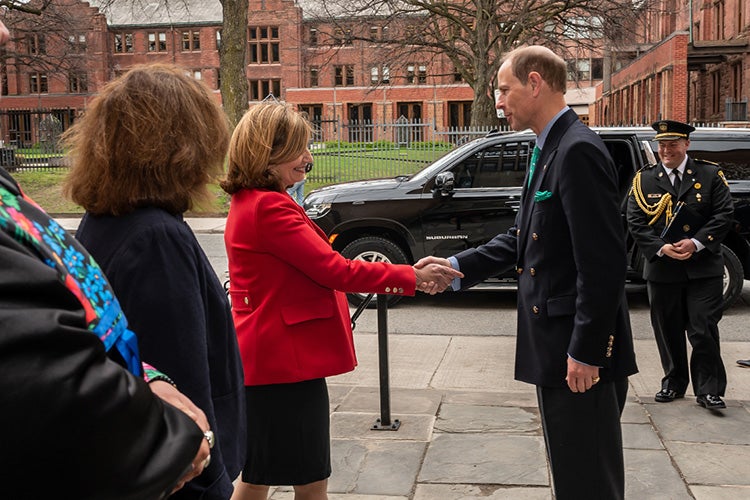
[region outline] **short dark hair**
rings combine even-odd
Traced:
[[[550,87],[554,91],[565,93],[567,89],[567,66],[564,60],[549,49],[542,46],[526,46],[514,50],[506,55],[505,60],[510,61],[513,74],[524,86],[528,80],[528,76],[530,72],[534,71],[540,74],[542,78]]]
[[[281,192],[285,190],[280,181],[268,167],[294,160],[306,151],[311,134],[311,126],[303,115],[284,104],[276,103],[260,103],[251,106],[238,123],[232,135],[229,146],[227,176],[219,185],[229,194],[233,194],[241,189],[262,188]]]
[[[106,85],[90,104],[84,114],[63,136],[63,143],[74,161],[64,184],[64,193],[90,213],[122,215],[143,206],[157,206],[177,215],[213,199],[207,184],[221,176],[229,138],[227,120],[215,97],[202,83],[187,75],[184,70],[172,65],[154,64],[137,66]]]

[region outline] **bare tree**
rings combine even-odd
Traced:
[[[248,107],[248,82],[246,72],[246,36],[248,24],[248,0],[221,0],[223,11],[223,27],[221,35],[221,45],[219,50],[221,78],[221,91],[224,108],[232,127],[236,125]]]
[[[569,58],[582,49],[599,50],[615,42],[607,37],[608,33],[617,33],[621,39],[633,30],[637,7],[629,0],[405,0],[329,0],[313,6],[312,19],[322,26],[330,26],[332,38],[344,31],[351,37],[380,47],[388,61],[409,61],[417,55],[435,61],[443,58],[450,62],[453,72],[474,89],[474,99],[472,104],[471,123],[478,126],[497,125],[492,88],[494,79],[504,54],[521,44],[543,44]],[[370,30],[352,30],[351,26],[366,17],[378,20],[381,25],[389,28],[372,37]]]
[[[79,15],[81,9],[88,9],[75,0],[41,0],[24,2],[9,0],[0,0],[0,15],[12,34],[11,43],[0,52],[0,63],[4,64],[10,61],[18,67],[26,67],[45,72],[65,74],[75,71],[86,73],[86,59],[84,55],[86,43],[85,35],[91,28],[88,17]]]

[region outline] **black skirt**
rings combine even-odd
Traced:
[[[329,400],[325,378],[295,383],[246,387],[247,407],[247,458],[242,474],[242,482],[260,485],[302,485],[326,479],[331,475],[330,448]]]

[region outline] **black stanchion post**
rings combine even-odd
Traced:
[[[383,294],[377,294],[378,331],[379,377],[380,383],[380,400],[381,416],[372,427],[372,430],[398,430],[401,422],[397,419],[391,421],[390,406],[389,372],[388,351],[388,340],[387,336],[388,332],[387,322],[388,310],[388,296]]]

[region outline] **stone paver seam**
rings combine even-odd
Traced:
[[[659,428],[656,424],[651,414],[648,410],[648,406],[643,403],[642,397],[638,396],[635,398],[642,407],[646,414],[650,424],[668,457],[670,462],[680,478],[685,485],[688,492],[693,499],[694,497],[688,483],[687,479],[678,465],[661,432]]]
[[[436,389],[433,384],[436,375],[445,361],[451,346],[454,340],[455,336],[451,335],[447,344],[438,363],[437,362],[436,368],[430,378],[427,384],[427,388]],[[442,398],[441,399],[441,405],[442,403]],[[437,413],[436,416],[437,419]]]
[[[435,411],[435,419],[429,440],[423,450],[423,452],[419,460],[419,466],[416,474],[414,483],[407,499],[412,500],[416,494],[416,489],[419,484],[433,484],[431,483],[420,483],[418,479],[431,444],[435,437],[435,424],[436,424],[446,395],[444,391],[442,391],[440,401]],[[445,357],[446,349],[443,354],[443,360]],[[450,345],[450,341],[448,345]]]

